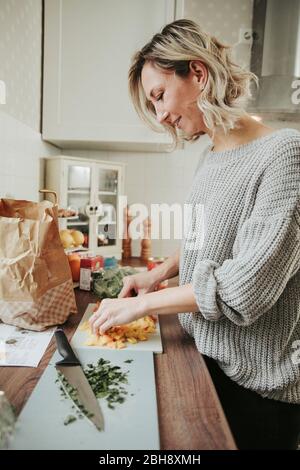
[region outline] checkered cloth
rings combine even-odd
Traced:
[[[36,331],[40,331],[45,329],[50,326],[64,323],[71,313],[76,313],[77,311],[72,281],[71,279],[49,290],[36,301],[6,301],[0,300],[0,319],[5,323]]]

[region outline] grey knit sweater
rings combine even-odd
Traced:
[[[188,223],[181,249],[179,274],[180,284],[192,283],[199,309],[199,313],[180,313],[179,319],[183,327],[194,338],[198,351],[217,360],[220,366],[228,376],[242,386],[255,391],[264,397],[292,403],[300,403],[300,354],[296,354],[300,338],[300,132],[292,129],[282,129],[231,150],[212,152],[209,148],[203,163],[196,172],[186,204],[191,204],[194,209]]]

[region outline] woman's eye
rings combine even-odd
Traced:
[[[156,97],[156,101],[160,101],[162,99],[163,95],[163,93],[162,93]]]

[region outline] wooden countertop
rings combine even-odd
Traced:
[[[216,392],[205,363],[201,355],[197,350],[191,337],[185,333],[179,323],[177,315],[160,316],[161,331],[164,353],[154,355],[161,450],[237,449]],[[37,368],[17,367],[0,367],[0,390],[3,390],[18,415],[26,402],[53,354],[55,350],[55,342],[53,338]],[[88,303],[95,302],[96,298],[94,294],[75,289],[78,313],[70,317],[63,327],[69,339],[71,339]],[[127,264],[134,266],[141,266],[139,259],[132,258]],[[169,285],[176,285],[176,279],[171,281]]]

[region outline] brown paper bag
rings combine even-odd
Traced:
[[[32,330],[40,331],[49,326],[64,323],[71,312],[76,312],[76,305],[70,269],[69,264],[60,240],[57,217],[57,207],[47,200],[39,203],[21,200],[0,199],[0,319],[5,323]]]

